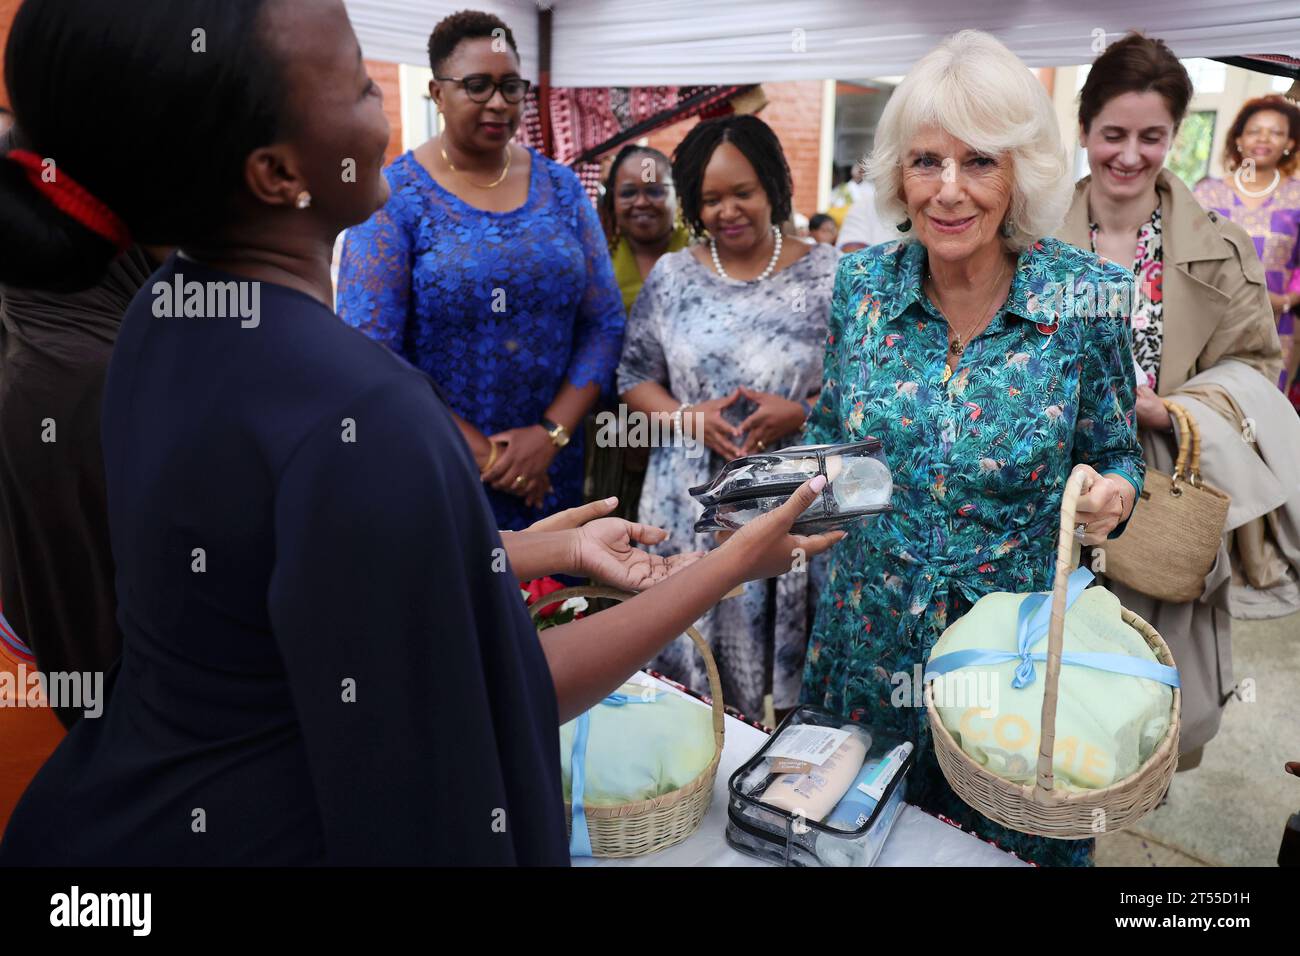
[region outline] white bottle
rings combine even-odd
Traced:
[[[863,728],[854,724],[846,724],[841,727],[850,734],[824,762],[805,773],[778,773],[759,800],[763,803],[786,811],[804,819],[819,822],[830,813],[852,785],[864,763],[872,737]]]

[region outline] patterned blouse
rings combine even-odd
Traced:
[[[1091,843],[1042,840],[999,828],[961,802],[946,785],[933,754],[919,689],[902,707],[895,704],[897,686],[908,685],[942,631],[985,593],[1045,591],[1051,583],[1062,492],[1074,463],[1122,475],[1140,490],[1145,468],[1136,432],[1132,339],[1127,319],[1072,317],[1050,307],[1056,291],[1069,286],[1078,296],[1105,283],[1132,283],[1127,270],[1050,237],[1021,254],[1006,303],[982,334],[969,343],[952,378],[942,380],[948,347],[947,324],[921,288],[928,254],[918,242],[882,244],[848,255],[840,263],[834,291],[821,397],[804,435],[809,442],[846,442],[872,436],[882,439],[895,481],[893,511],[853,531],[833,551],[807,655],[803,699],[903,735],[918,746],[913,800],[925,809],[944,814],[1036,863],[1086,863]]]
[[[1158,379],[1163,341],[1163,296],[1162,291],[1163,249],[1161,211],[1157,204],[1149,221],[1139,229],[1133,272],[1137,279],[1135,302],[1130,316],[1134,343],[1134,358],[1140,371],[1138,385],[1144,384],[1154,390]],[[1090,238],[1092,251],[1096,253],[1098,225],[1090,222]]]
[[[388,203],[365,223],[347,231],[340,267],[337,311],[345,321],[393,349],[436,381],[455,413],[486,434],[538,423],[566,380],[579,387],[595,382],[609,388],[620,354],[625,316],[604,236],[594,208],[574,173],[533,151],[528,196],[523,206],[507,212],[484,211],[469,205],[439,185],[409,151],[384,170],[392,189]],[[552,491],[540,511],[524,507],[522,498],[486,488],[499,528],[519,530],[546,514],[581,503],[584,433],[580,427],[551,465]]]

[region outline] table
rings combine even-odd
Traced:
[[[656,853],[625,859],[573,858],[574,866],[662,866],[685,867],[715,866],[758,867],[772,865],[740,853],[726,844],[725,829],[727,821],[728,783],[731,774],[755,753],[769,737],[763,731],[726,715],[723,751],[715,781],[712,800],[699,829],[684,841]],[[877,861],[876,866],[1027,866],[1017,858],[910,805],[904,805]],[[708,705],[647,674],[639,673],[629,681],[676,693],[700,706]]]

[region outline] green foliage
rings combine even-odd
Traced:
[[[1210,173],[1210,155],[1213,139],[1216,115],[1214,111],[1190,112],[1184,120],[1166,161],[1166,166],[1180,178],[1190,188],[1194,188],[1197,182]]]

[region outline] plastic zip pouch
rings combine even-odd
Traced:
[[[766,744],[730,777],[727,842],[741,852],[785,866],[873,866],[906,798],[907,776],[914,762],[913,744],[806,704],[791,712]]]
[[[794,524],[795,533],[809,534],[847,527],[889,510],[893,487],[892,476],[879,440],[872,439],[839,445],[798,446],[732,460],[726,464],[710,482],[690,489],[690,494],[706,508],[694,527],[696,532],[735,530],[757,517],[781,505],[803,483],[821,473],[828,480],[817,500]]]

